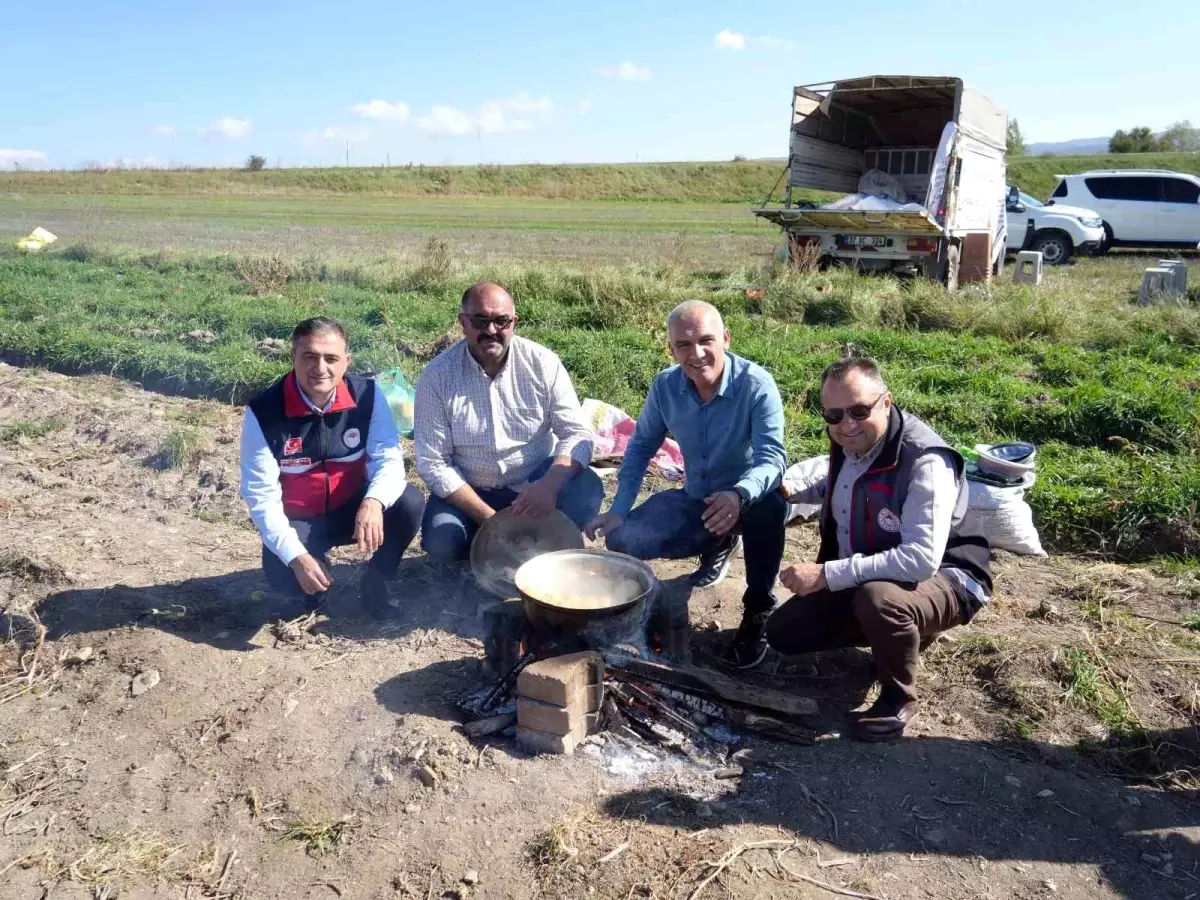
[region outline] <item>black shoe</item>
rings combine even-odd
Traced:
[[[386,579],[381,573],[374,569],[368,567],[360,582],[360,598],[362,607],[373,619],[385,619],[391,615],[390,596]]]
[[[726,537],[715,550],[700,556],[700,566],[692,576],[692,584],[697,587],[710,587],[720,583],[727,575],[735,555],[742,542],[740,533]]]
[[[719,657],[725,665],[735,669],[744,670],[756,667],[765,659],[768,649],[766,637],[766,623],[771,611],[757,612],[746,611],[731,643]]]

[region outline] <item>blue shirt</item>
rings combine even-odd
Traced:
[[[775,382],[766,369],[728,352],[719,388],[707,403],[702,400],[690,380],[678,364],[657,374],[620,467],[617,494],[609,510],[625,518],[631,510],[650,460],[661,446],[668,433],[679,443],[684,459],[686,493],[699,500],[715,492],[742,488],[751,503],[779,486],[786,463],[783,405]]]

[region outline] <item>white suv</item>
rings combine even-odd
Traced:
[[[1105,235],[1099,214],[1093,210],[1060,205],[1048,206],[1010,185],[1006,201],[1007,251],[1014,252],[1026,249],[1041,252],[1046,265],[1060,265],[1067,262],[1074,254],[1093,255],[1101,251]]]
[[[1102,217],[1106,238],[1104,250],[1114,246],[1197,248],[1200,244],[1200,176],[1157,170],[1106,170],[1059,176],[1060,181],[1048,203],[1052,206],[1060,202],[1095,209]]]

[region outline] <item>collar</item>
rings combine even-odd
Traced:
[[[330,400],[323,409],[318,409],[300,386],[293,370],[285,376],[283,384],[285,416],[291,418],[325,414],[355,408],[357,404],[348,387],[345,378],[339,381]]]
[[[514,335],[508,347],[508,351],[502,364],[495,376],[490,376],[471,352],[469,344],[465,338],[461,341],[464,359],[463,365],[468,374],[476,374],[490,381],[500,377],[505,372],[513,354],[517,337]]]

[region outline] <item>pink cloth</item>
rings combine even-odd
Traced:
[[[623,456],[628,444],[636,429],[636,421],[619,408],[598,400],[587,398],[582,402],[582,411],[585,420],[593,432],[593,459]],[[670,481],[681,481],[684,476],[684,460],[678,444],[668,437],[651,461],[651,466],[662,477]]]

